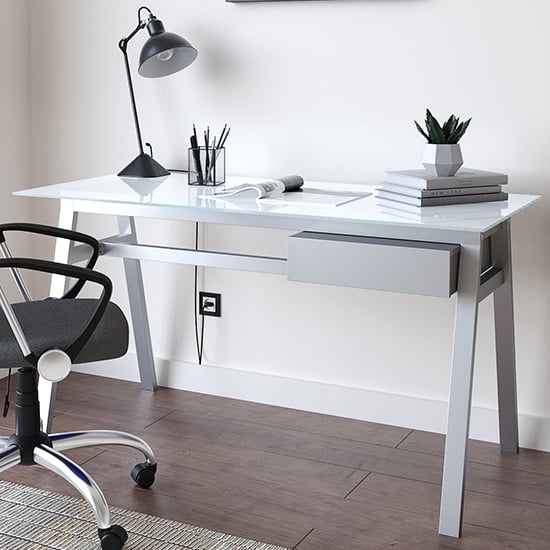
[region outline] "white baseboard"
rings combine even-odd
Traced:
[[[160,386],[327,414],[445,434],[446,426],[447,402],[419,397],[336,385],[264,374],[229,368],[172,361],[156,358],[157,378]],[[520,431],[520,446],[550,452],[550,420],[520,413],[519,417]],[[130,353],[122,358],[110,362],[74,366],[75,371],[131,381],[139,381],[136,355]],[[472,406],[470,438],[484,441],[498,442],[498,415],[496,409],[492,409]]]

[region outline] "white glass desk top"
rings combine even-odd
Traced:
[[[402,210],[381,205],[372,194],[337,206],[318,206],[287,204],[259,204],[254,200],[239,198],[225,201],[202,198],[201,195],[212,194],[224,187],[191,186],[187,184],[187,174],[175,173],[165,178],[146,179],[134,178],[124,180],[114,175],[93,178],[17,191],[14,195],[28,197],[134,205],[210,211],[218,223],[231,223],[232,218],[260,215],[264,218],[279,218],[289,220],[293,218],[308,219],[312,221],[362,223],[409,227],[419,229],[431,229],[483,233],[537,201],[541,197],[534,195],[510,194],[508,200],[504,201],[419,208],[417,212]],[[318,182],[306,182],[303,190],[313,189],[331,192],[373,193],[374,186],[366,185]],[[259,178],[237,177],[228,177],[225,188],[248,182],[263,181]]]

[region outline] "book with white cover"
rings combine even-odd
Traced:
[[[503,185],[508,183],[508,176],[505,174],[469,168],[462,168],[453,176],[438,177],[428,174],[425,169],[411,170],[387,171],[386,182],[399,184],[420,189],[440,189],[470,187],[489,185]]]
[[[436,206],[440,206],[458,204],[498,201],[506,200],[509,194],[504,192],[495,193],[472,195],[461,195],[441,197],[421,198],[394,193],[380,189],[375,189],[375,197],[402,203],[409,204],[419,207]]]
[[[442,189],[433,189],[429,190],[425,189],[420,189],[399,184],[387,182],[382,182],[381,189],[392,192],[419,198],[442,197],[446,196],[467,195],[478,194],[497,193],[502,191],[502,185],[490,185],[475,187],[466,187]]]

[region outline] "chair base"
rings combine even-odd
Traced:
[[[49,435],[40,430],[40,417],[37,384],[37,374],[34,368],[20,368],[17,373],[16,418],[16,431],[11,437],[0,437],[0,472],[17,465],[39,465],[55,473],[73,485],[88,503],[95,515],[102,550],[120,550],[128,538],[124,529],[120,526],[111,524],[110,512],[102,491],[92,478],[77,464],[65,456],[59,451],[95,445],[121,445],[133,448],[141,452],[145,458],[145,462],[136,465],[130,474],[138,485],[145,488],[150,487],[154,481],[157,467],[153,452],[149,445],[139,437],[123,432],[104,430],[96,430],[60,433]]]

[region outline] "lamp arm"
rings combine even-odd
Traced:
[[[138,116],[137,108],[128,57],[127,52],[127,46],[130,40],[142,29],[146,27],[146,22],[141,19],[141,11],[146,9],[151,17],[153,15],[150,9],[144,6],[143,6],[138,9],[138,23],[134,30],[126,37],[122,38],[119,42],[119,47],[123,54],[127,78],[131,101],[139,151],[142,156],[144,151],[142,138]]]
[[[130,69],[126,48],[128,39],[124,38],[119,42],[119,46],[123,54],[127,78],[128,85],[132,107],[132,109],[139,150],[141,155],[144,152],[141,133],[138,116],[136,103]]]

